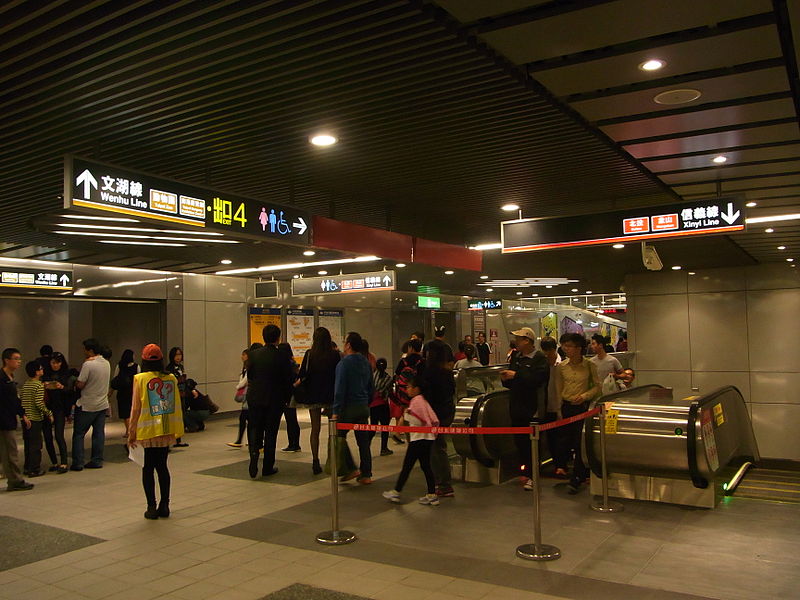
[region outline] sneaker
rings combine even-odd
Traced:
[[[57,473],[59,474],[63,474],[68,472],[69,468],[67,465],[59,465],[57,468]]]
[[[523,487],[524,491],[532,491],[533,489],[534,484],[532,479],[528,478],[524,484]]]
[[[370,477],[358,477],[357,482],[361,485],[368,485],[373,483],[373,479]]]
[[[144,516],[146,519],[155,520],[159,518],[159,514],[155,505],[151,506],[148,506],[147,510],[145,511]]]
[[[394,434],[391,437],[394,442],[399,445],[404,444],[405,444],[405,440]]]
[[[381,449],[380,456],[385,456],[392,455],[393,453],[393,451],[387,448]]]
[[[439,497],[435,494],[427,494],[419,499],[419,503],[423,505],[437,506],[440,504]]]
[[[396,503],[400,503],[400,492],[394,490],[390,490],[382,493],[383,497],[391,502]]]
[[[286,447],[281,449],[281,453],[282,452],[288,453],[301,452],[301,447],[299,446],[288,446]]]
[[[439,486],[436,490],[436,496],[441,497],[454,497],[454,489],[450,486]]]
[[[242,443],[232,442],[228,442],[226,445],[230,447],[237,448],[242,448],[243,446],[243,444]]]
[[[169,501],[163,501],[159,503],[157,510],[158,517],[163,518],[167,518],[170,516]]]
[[[84,467],[79,465],[71,465],[69,468],[70,471],[77,471],[75,472],[81,471],[85,468]]]
[[[341,477],[339,481],[344,482],[349,481],[353,479],[360,478],[361,474],[360,470],[355,470],[350,473]]]
[[[89,469],[99,469],[103,468],[103,464],[91,461],[87,462],[84,466],[84,468]]]
[[[43,476],[47,473],[44,471],[33,471],[35,472],[31,472],[27,473],[27,476],[32,478],[37,477]]]
[[[34,484],[27,482],[23,480],[18,481],[13,483],[9,483],[7,487],[7,491],[24,491],[29,490],[34,488]]]

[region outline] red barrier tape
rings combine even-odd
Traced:
[[[383,432],[420,433],[447,434],[484,434],[531,434],[531,427],[424,427],[358,424],[346,423],[337,423],[337,430],[344,430]],[[571,417],[544,424],[538,426],[539,431],[545,431],[573,423],[601,413],[599,407]]]

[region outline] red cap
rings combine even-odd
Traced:
[[[162,351],[158,345],[152,343],[145,346],[142,351],[142,360],[159,360],[163,359],[163,355]]]

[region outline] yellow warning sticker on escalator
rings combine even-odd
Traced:
[[[606,434],[616,434],[617,430],[619,410],[608,410],[606,413],[605,430]]]
[[[717,403],[713,408],[714,417],[716,426],[719,427],[725,422],[723,410],[721,403]]]

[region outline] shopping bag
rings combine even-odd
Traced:
[[[333,456],[336,456],[337,475],[342,476],[347,475],[355,469],[355,465],[348,445],[346,439],[338,436],[332,439],[335,450],[331,452],[330,443],[327,460],[324,467],[324,471],[327,475],[331,473],[331,461]]]

